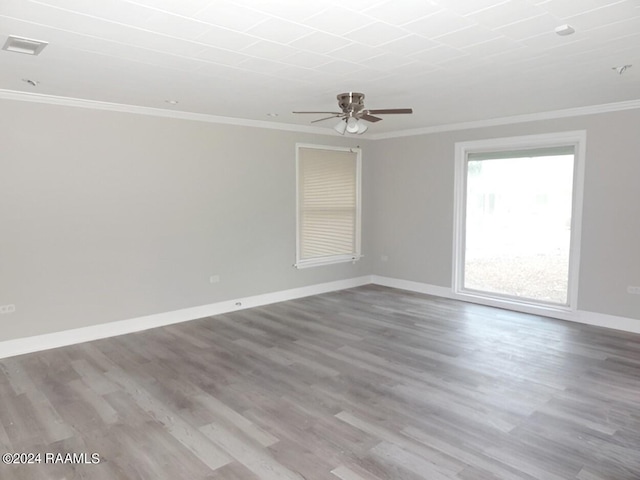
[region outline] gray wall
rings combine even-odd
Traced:
[[[575,130],[587,130],[587,143],[578,308],[582,310],[640,319],[640,296],[627,294],[627,285],[640,285],[640,129],[640,109],[620,112],[486,128],[383,140],[377,141],[366,159],[373,164],[373,208],[376,213],[372,227],[374,268],[376,274],[451,288],[452,281],[454,154],[454,142]],[[382,254],[388,256],[388,262],[381,261]]]
[[[454,156],[455,141],[587,129],[587,149],[579,309],[640,319],[640,296],[626,294],[626,285],[640,285],[640,143],[638,110],[573,118],[376,141],[222,125],[86,109],[1,100],[0,125],[0,305],[16,304],[17,312],[1,316],[0,341],[131,318],[373,273],[445,287],[451,286]],[[297,270],[292,267],[295,256],[295,142],[363,147],[363,251],[366,256],[361,262]],[[213,273],[222,276],[219,284],[208,283]]]
[[[367,261],[299,270],[291,267],[295,260],[295,142],[335,145],[363,145],[364,252],[368,252],[370,205],[368,150],[362,139],[304,134],[5,100],[0,103],[0,305],[16,304],[16,313],[1,316],[0,341],[119,320],[357,276],[371,273]],[[221,283],[209,284],[211,274],[220,274]]]

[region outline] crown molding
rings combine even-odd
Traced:
[[[337,134],[332,129],[247,119],[173,110],[107,102],[85,99],[58,96],[0,89],[0,99],[82,108],[135,114],[168,118],[188,120],[211,123],[232,125],[304,133],[335,136]]]
[[[640,99],[634,100],[574,108],[504,117],[442,125],[369,135],[368,138],[372,140],[377,140],[431,134],[443,132],[463,130],[537,121],[613,112],[640,108]]]
[[[38,103],[128,113],[143,115],[249,127],[332,136],[338,135],[332,129],[274,122],[172,110],[75,98],[0,89],[0,99]],[[432,134],[436,133],[480,128],[545,120],[613,112],[640,108],[640,99],[634,100],[520,115],[433,126],[375,134],[369,133],[358,137],[369,140],[379,140]]]

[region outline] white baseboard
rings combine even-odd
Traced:
[[[585,324],[640,334],[640,320],[588,311],[568,311],[539,308],[532,306],[522,306],[510,305],[510,309],[526,313],[543,316]],[[472,299],[457,295],[450,288],[388,277],[373,275],[371,280],[374,284],[442,297],[491,306],[498,307],[500,303],[477,299]]]
[[[450,288],[412,281],[388,277],[373,275],[372,278],[372,283],[383,286],[400,289],[447,298],[454,298],[453,294]]]
[[[586,311],[578,311],[575,319],[569,319],[572,321],[585,324],[608,328],[640,334],[640,320],[624,317],[616,316],[594,312]]]
[[[447,298],[468,301],[455,295],[450,288],[382,276],[372,275],[308,286],[225,301],[163,313],[58,332],[10,340],[0,342],[0,358],[36,352],[145,330],[254,307],[370,284],[374,284]],[[535,312],[530,309],[524,313],[537,314],[580,323],[619,330],[640,334],[640,320],[586,311],[560,312],[555,315],[549,312]]]
[[[289,300],[365,285],[371,283],[371,276],[363,276],[355,278],[335,281],[242,298],[141,317],[46,334],[16,339],[0,342],[0,358],[4,358],[101,339],[197,319]]]

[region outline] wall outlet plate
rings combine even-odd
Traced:
[[[640,286],[628,286],[627,288],[627,292],[630,294],[636,294],[640,295]]]
[[[7,304],[9,305],[4,305],[0,306],[0,314],[9,314],[14,313],[16,309],[15,305],[11,304]]]

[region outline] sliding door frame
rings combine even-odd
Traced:
[[[574,131],[460,142],[455,143],[455,170],[453,252],[452,296],[461,300],[536,314],[549,314],[557,317],[570,318],[577,309],[581,240],[586,139],[586,131]],[[520,150],[561,146],[574,146],[574,161],[570,249],[567,300],[567,305],[548,304],[529,299],[521,299],[508,296],[467,290],[464,287],[467,176],[468,154],[476,153]]]

